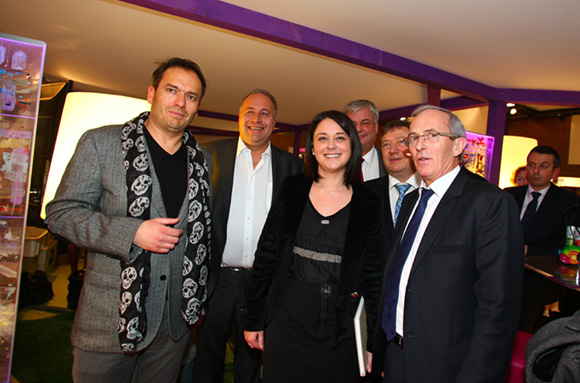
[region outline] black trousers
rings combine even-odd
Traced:
[[[227,344],[233,324],[235,329],[234,376],[236,383],[259,383],[261,352],[248,346],[243,335],[243,326],[244,314],[242,310],[245,303],[252,271],[243,269],[238,271],[222,267],[216,288],[209,300],[207,314],[197,334],[197,354],[195,372],[197,383],[223,383],[224,363]]]
[[[384,383],[403,383],[405,382],[404,378],[403,349],[398,346],[395,342],[392,341],[387,344],[386,348],[385,357],[385,362]]]

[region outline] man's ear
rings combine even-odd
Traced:
[[[467,141],[466,138],[462,137],[458,137],[455,139],[454,154],[455,156],[459,156],[464,150],[466,146]]]
[[[147,95],[147,100],[151,105],[154,96],[155,94],[155,88],[153,86],[149,86],[148,88]]]
[[[554,180],[556,180],[557,179],[559,175],[561,170],[560,168],[557,168],[553,171],[551,179]]]

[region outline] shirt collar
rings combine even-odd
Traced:
[[[455,168],[438,179],[436,180],[428,187],[422,179],[421,183],[421,187],[426,188],[433,190],[434,194],[441,198],[442,198],[459,173],[461,168],[458,164]]]
[[[421,178],[418,173],[415,172],[410,178],[404,181],[400,181],[394,177],[389,174],[388,176],[389,182],[389,189],[390,189],[394,188],[396,184],[402,184],[407,183],[409,184],[415,189],[419,188],[421,184]]]
[[[551,185],[551,182],[548,186],[540,190],[536,190],[532,189],[530,185],[528,185],[526,193],[530,198],[534,198],[532,196],[532,192],[538,192],[540,193],[542,198],[545,197],[546,194]]]
[[[368,163],[373,163],[377,155],[374,145],[369,152],[365,155],[363,157],[364,161]]]
[[[238,141],[236,154],[236,158],[240,156],[240,154],[246,150],[246,151],[250,152],[250,150],[246,145],[241,138],[239,136]],[[271,143],[270,141],[267,148],[262,154],[262,158],[269,157],[271,157]]]

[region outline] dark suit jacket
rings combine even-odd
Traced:
[[[350,205],[350,213],[341,265],[338,298],[335,308],[336,319],[334,337],[336,343],[354,335],[353,319],[360,300],[360,295],[364,296],[367,315],[369,351],[372,347],[381,285],[381,276],[384,265],[384,251],[385,240],[383,232],[380,201],[379,197],[357,181],[353,186],[353,193]],[[248,309],[243,330],[254,331],[263,331],[275,315],[277,307],[291,263],[294,245],[298,229],[312,184],[302,175],[296,175],[285,180],[280,194],[271,209],[258,245],[248,297]]]
[[[219,275],[221,262],[226,240],[227,225],[231,199],[235,161],[238,139],[233,139],[213,141],[203,145],[211,154],[213,161],[212,186],[212,208],[212,259],[208,287],[210,296],[215,288]],[[271,165],[273,181],[273,201],[279,190],[283,180],[287,177],[301,172],[303,168],[303,161],[297,157],[272,145],[272,152]]]
[[[403,357],[405,365],[392,367],[404,369],[405,381],[409,383],[466,382],[502,382],[508,367],[519,318],[524,262],[524,248],[517,210],[512,198],[491,184],[475,179],[462,170],[454,180],[437,207],[424,234],[411,270],[405,298]],[[416,189],[405,198],[395,230],[395,243],[399,243],[419,194]],[[380,371],[383,358],[376,354],[380,347],[384,350],[386,340],[383,331],[377,331],[373,371]],[[396,250],[394,245],[385,266],[385,280],[388,275]],[[379,310],[379,325],[382,320],[382,310]]]
[[[538,208],[526,233],[524,233],[524,241],[528,246],[527,256],[548,255],[557,255],[559,248],[563,247],[565,236],[565,226],[562,220],[563,213],[569,207],[579,202],[578,196],[567,190],[551,184],[545,197]],[[511,194],[516,200],[520,214],[522,208],[525,196],[528,186],[513,187],[506,188],[505,191]]]
[[[366,186],[381,197],[382,201],[383,211],[383,217],[384,227],[386,234],[389,239],[393,239],[394,229],[393,218],[391,209],[389,189],[389,176],[382,176],[382,177],[365,182]]]

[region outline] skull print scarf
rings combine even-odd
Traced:
[[[184,131],[182,141],[187,148],[188,168],[188,192],[187,244],[183,260],[182,301],[181,310],[182,316],[188,325],[194,325],[205,312],[207,296],[207,280],[210,257],[210,236],[211,213],[209,208],[210,200],[210,189],[208,165],[199,145],[190,133]],[[151,263],[150,262],[151,252],[138,248],[138,256],[131,262],[121,261],[121,278],[119,335],[121,347],[124,353],[131,353],[137,350],[137,344],[145,338],[147,327],[145,304],[149,288]],[[150,220],[150,213],[152,190],[152,181],[145,137],[143,132],[145,122],[149,116],[149,112],[145,112],[125,124],[122,130],[122,149],[126,174],[127,194],[127,216],[143,220]]]

